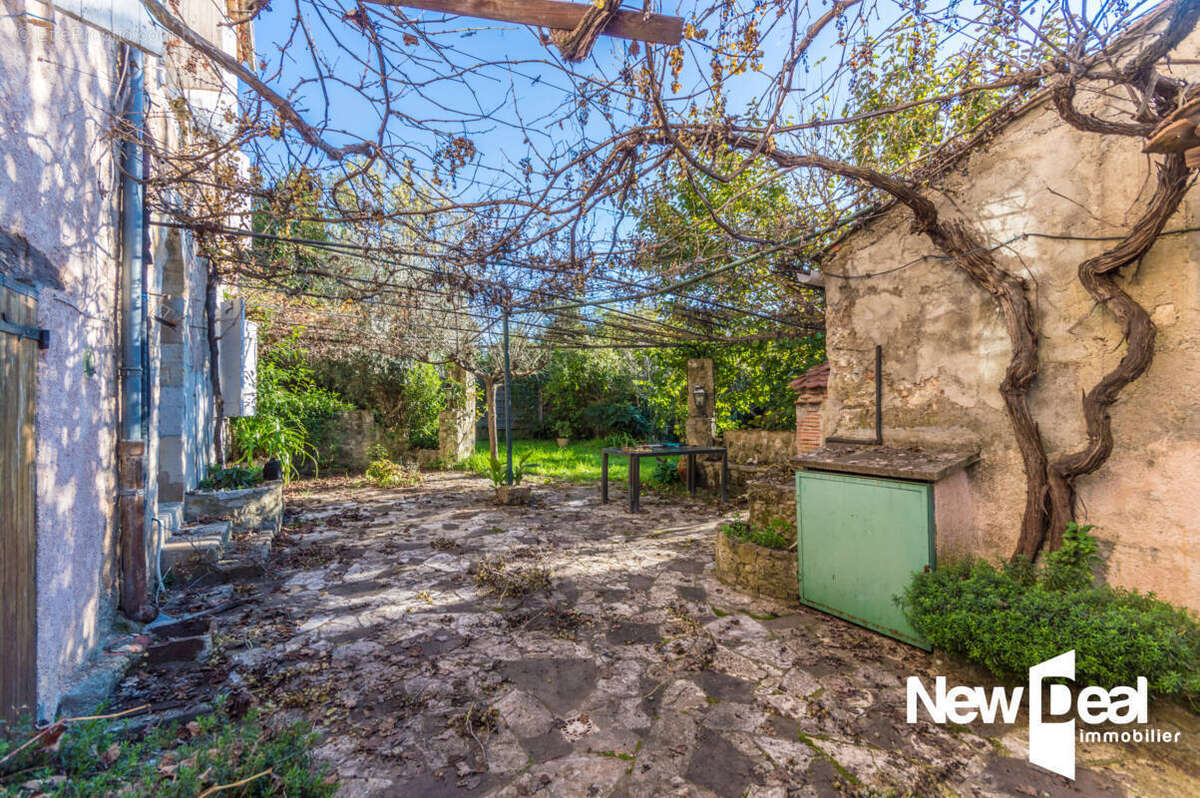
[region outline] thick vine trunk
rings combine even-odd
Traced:
[[[1026,496],[1019,538],[1013,558],[1033,559],[1045,540],[1048,518],[1048,460],[1044,444],[1028,403],[1028,391],[1038,372],[1038,324],[1033,305],[1027,294],[1025,280],[1011,273],[998,264],[981,237],[959,220],[942,221],[934,203],[909,185],[887,175],[815,156],[799,156],[790,159],[790,164],[815,167],[868,183],[887,192],[908,207],[914,216],[913,231],[924,235],[940,250],[953,259],[953,264],[993,297],[1000,308],[1012,349],[1012,354],[999,390],[1004,400],[1006,413],[1020,452],[1026,481]],[[776,153],[775,160],[784,160]]]
[[[999,266],[979,237],[960,222],[939,223],[935,217],[923,228],[922,215],[918,214],[917,225],[943,251],[955,257],[955,264],[979,285],[991,294],[999,305],[1012,348],[1012,354],[999,390],[1004,400],[1006,412],[1020,452],[1026,481],[1026,495],[1020,533],[1013,557],[1032,559],[1044,542],[1047,525],[1047,502],[1048,488],[1047,457],[1041,435],[1028,404],[1028,391],[1038,372],[1038,325],[1033,306],[1027,294],[1024,280]]]
[[[1080,282],[1092,297],[1106,308],[1120,324],[1128,342],[1126,351],[1120,362],[1083,396],[1082,405],[1088,439],[1084,448],[1058,457],[1048,470],[1051,508],[1048,547],[1053,550],[1060,547],[1067,523],[1074,520],[1076,505],[1075,483],[1078,477],[1096,471],[1109,457],[1113,448],[1113,431],[1109,409],[1124,388],[1144,374],[1153,360],[1156,329],[1147,311],[1116,283],[1115,274],[1122,268],[1140,259],[1148,252],[1170,217],[1178,208],[1189,187],[1188,172],[1182,154],[1170,154],[1158,170],[1157,186],[1148,208],[1134,226],[1132,232],[1115,247],[1080,264],[1078,271]]]

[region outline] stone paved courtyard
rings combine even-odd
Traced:
[[[282,720],[302,720],[323,733],[320,756],[333,764],[347,796],[745,796],[909,795],[1046,796],[1194,795],[1199,778],[1196,717],[1174,707],[1151,707],[1155,726],[1184,730],[1185,744],[1171,748],[1091,746],[1081,748],[1078,780],[1072,783],[1027,765],[1025,725],[950,727],[905,724],[904,679],[945,674],[957,683],[988,684],[984,676],[801,606],[742,595],[712,578],[716,525],[737,511],[685,498],[644,496],[642,514],[628,515],[616,489],[613,503],[602,507],[595,487],[537,485],[532,507],[494,506],[489,484],[473,476],[438,473],[419,488],[380,491],[339,480],[296,486],[288,497],[289,522],[274,547],[264,575],[177,593],[171,615],[215,607],[219,621],[209,659],[188,665],[146,666],[124,679],[118,703],[194,704],[231,689],[235,702],[260,704]]]

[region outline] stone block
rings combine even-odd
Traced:
[[[230,522],[233,532],[242,534],[261,530],[276,534],[281,527],[283,504],[281,481],[273,481],[256,487],[238,490],[214,491],[196,491],[187,493],[185,501],[185,517],[189,520],[198,520],[202,518],[221,518]]]
[[[798,600],[799,590],[797,556],[794,550],[774,550],[748,542],[733,540],[719,528],[716,533],[715,552],[715,575],[722,582],[743,591],[788,601]]]
[[[525,505],[529,503],[531,496],[531,488],[527,486],[521,486],[515,485],[511,486],[505,485],[501,485],[496,487],[496,497],[499,504],[510,506]]]

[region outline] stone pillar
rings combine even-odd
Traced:
[[[439,458],[445,468],[470,456],[474,451],[475,444],[476,398],[474,387],[474,377],[458,366],[453,366],[448,375],[450,382],[446,409],[439,414]]]
[[[712,446],[715,441],[715,383],[712,359],[689,359],[687,365],[687,384],[685,389],[687,405],[689,413],[686,423],[686,444],[696,446]],[[697,386],[704,389],[706,398],[703,407],[696,407],[694,392]]]

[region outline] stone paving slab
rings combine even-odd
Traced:
[[[592,487],[538,485],[530,507],[497,507],[485,481],[461,474],[430,474],[423,487],[387,491],[332,483],[291,491],[288,518],[260,582],[179,596],[172,614],[244,596],[245,605],[221,615],[212,659],[189,673],[142,671],[125,680],[123,702],[183,695],[201,700],[216,690],[247,694],[281,721],[302,720],[324,734],[319,754],[335,766],[345,796],[812,796],[867,795],[1071,796],[1194,795],[1200,769],[1195,716],[1168,706],[1151,708],[1157,725],[1181,727],[1191,742],[1177,750],[1091,745],[1081,746],[1079,777],[1074,783],[1028,765],[1026,725],[949,727],[905,723],[905,678],[946,675],[955,683],[990,684],[983,675],[791,602],[742,595],[713,577],[714,529],[734,511],[688,498],[645,496],[641,515],[627,515],[618,496],[605,507]]]

